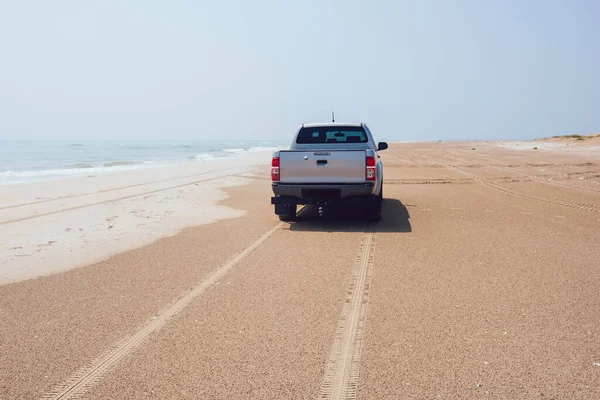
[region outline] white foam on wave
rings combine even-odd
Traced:
[[[284,148],[280,146],[276,147],[263,147],[260,146],[256,147],[252,147],[247,151],[250,152],[255,152],[270,151],[274,151],[283,149]]]
[[[152,166],[151,162],[145,163],[124,163],[122,164],[114,163],[104,166],[92,166],[88,164],[80,164],[70,168],[38,170],[14,171],[11,170],[0,172],[0,185],[5,184],[10,184],[35,181],[42,180],[57,179],[69,177],[80,176],[111,171],[116,171],[136,169]]]
[[[256,146],[258,147],[242,148],[227,148],[220,151],[216,151],[207,153],[202,153],[196,156],[195,159],[202,160],[210,160],[228,158],[237,158],[244,154],[261,152],[270,151],[274,151],[282,149],[282,147],[266,147]]]
[[[194,157],[194,159],[202,161],[211,160],[215,160],[216,158],[213,154],[207,153],[203,153]]]
[[[184,144],[177,142],[170,142],[165,145],[170,148],[175,147],[189,148],[194,147],[206,147],[198,152],[184,150],[177,154],[157,152],[153,150],[144,150],[141,154],[138,149],[149,149],[153,146],[141,144],[117,143],[113,145],[119,149],[127,148],[131,149],[135,147],[136,153],[128,153],[118,149],[118,154],[113,154],[117,159],[104,160],[94,154],[90,157],[73,157],[65,156],[65,166],[52,165],[43,170],[33,165],[20,169],[17,163],[11,164],[7,163],[0,170],[0,185],[28,182],[60,179],[80,176],[93,175],[105,172],[127,170],[162,166],[193,162],[203,162],[215,160],[240,159],[260,152],[275,151],[284,148],[272,146],[259,146],[268,142],[257,142],[258,146],[249,146],[248,142],[237,146],[231,142],[227,145],[211,144],[206,146],[199,144]],[[150,159],[140,160],[140,154]],[[41,165],[43,159],[39,159]]]

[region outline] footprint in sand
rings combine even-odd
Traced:
[[[45,244],[38,244],[38,249],[35,251],[40,252],[42,251],[44,247],[48,247],[58,242],[54,241],[49,241]]]

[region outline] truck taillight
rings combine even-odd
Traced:
[[[366,180],[369,181],[375,181],[376,179],[376,162],[375,157],[370,156],[366,156]]]
[[[271,171],[271,175],[272,181],[278,181],[281,179],[280,178],[279,157],[273,157],[272,160]]]

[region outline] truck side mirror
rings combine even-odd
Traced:
[[[388,148],[388,144],[385,142],[379,142],[377,148],[378,151],[380,151],[384,150]]]

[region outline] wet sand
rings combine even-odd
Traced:
[[[365,254],[370,259],[360,305],[365,310],[358,337],[350,337],[346,351],[354,351],[348,367],[358,373],[344,398],[372,399],[391,398],[517,398],[600,399],[600,151],[595,143],[568,145],[564,142],[544,147],[535,142],[471,142],[393,144],[381,155],[386,167],[382,220],[373,225],[354,212],[340,212],[320,219],[312,207],[301,211],[297,222],[280,224],[271,208],[268,167],[260,168],[246,185],[222,189],[231,196],[217,205],[242,212],[241,216],[191,228],[140,248],[118,254],[101,262],[44,277],[0,286],[0,398],[36,398],[73,384],[77,370],[87,367],[95,376],[74,398],[205,398],[316,399],[323,391],[335,341],[353,315],[345,311],[357,285],[353,279]],[[238,261],[181,309],[171,307],[233,260]],[[99,372],[95,360],[123,344],[127,356],[107,370]],[[129,338],[142,331],[148,333],[135,347]],[[373,228],[370,254],[361,248]],[[239,260],[238,254],[262,239],[261,243]],[[157,329],[151,322],[167,314],[169,318]]]
[[[225,160],[214,160],[123,171],[108,171],[85,176],[56,180],[6,185],[1,186],[0,211],[0,285],[53,274],[97,262],[116,254],[143,246],[163,237],[176,234],[184,228],[242,216],[243,210],[219,206],[217,202],[226,198],[227,194],[219,189],[246,183],[244,176],[249,175],[271,155],[264,151]]]

